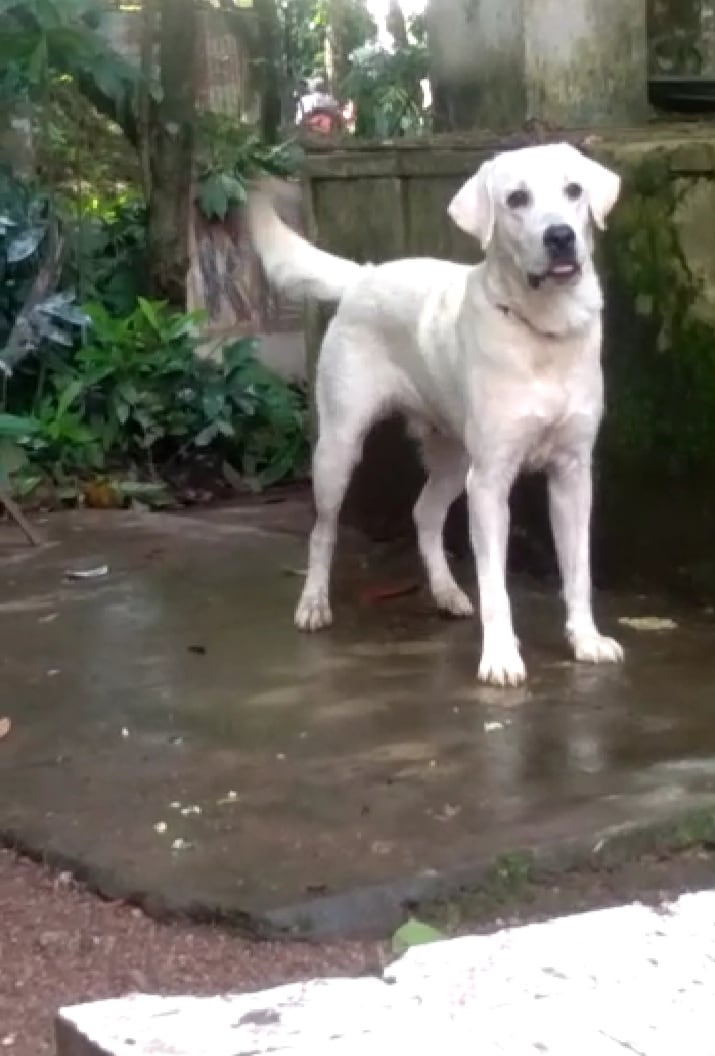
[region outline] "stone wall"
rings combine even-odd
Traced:
[[[609,409],[599,447],[597,468],[599,504],[595,534],[597,566],[606,582],[640,573],[670,585],[709,591],[715,580],[715,564],[709,556],[715,525],[715,501],[711,497],[715,468],[715,136],[708,126],[652,126],[642,130],[572,139],[624,175],[623,193],[599,249],[608,300],[605,357]],[[310,233],[327,249],[356,259],[378,261],[404,255],[428,254],[469,261],[478,259],[476,247],[456,230],[445,215],[446,204],[456,188],[493,150],[523,144],[515,137],[504,140],[440,138],[429,144],[369,145],[308,154],[305,181]],[[393,422],[371,439],[346,510],[349,518],[374,536],[390,536],[409,530],[410,506],[422,480],[413,451]],[[517,520],[527,527],[526,563],[546,567],[550,561],[541,489],[527,484],[516,496]],[[324,319],[313,313],[308,330],[309,347],[314,354]]]

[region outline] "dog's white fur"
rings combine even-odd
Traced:
[[[322,252],[285,226],[274,211],[269,190],[260,188],[250,197],[249,216],[252,237],[270,281],[287,292],[340,303],[323,341],[316,382],[319,435],[314,457],[314,487],[317,517],[310,541],[309,571],[295,617],[298,628],[313,631],[330,625],[329,578],[340,506],[366,435],[377,419],[401,410],[421,443],[428,477],[414,512],[420,550],[438,607],[453,616],[470,616],[473,607],[450,573],[442,543],[447,510],[466,485],[472,545],[476,556],[483,635],[479,679],[497,685],[517,685],[526,678],[505,584],[510,488],[522,467],[547,470],[550,513],[563,582],[567,635],[577,660],[614,663],[623,657],[619,644],[599,633],[592,617],[589,548],[592,452],[602,414],[601,328],[602,294],[592,261],[592,224],[602,228],[619,192],[620,178],[565,143],[509,151],[484,164],[456,195],[448,210],[453,221],[483,244],[486,260],[475,268],[431,259],[408,259],[366,267]],[[567,224],[575,231],[578,271],[569,278],[552,274],[543,234],[553,224]]]

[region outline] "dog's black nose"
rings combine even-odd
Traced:
[[[572,254],[575,247],[576,237],[575,232],[572,227],[567,224],[556,224],[548,226],[545,230],[543,238],[545,246],[551,255],[556,256],[566,256]]]

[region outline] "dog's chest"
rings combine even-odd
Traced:
[[[561,453],[592,442],[597,430],[601,412],[601,383],[599,374],[587,379],[578,375],[565,376],[556,371],[546,376],[537,377],[513,395],[510,411],[511,423],[514,439],[522,451],[523,462],[528,468],[540,469],[554,461]]]

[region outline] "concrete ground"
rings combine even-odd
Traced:
[[[34,552],[7,529],[0,536],[0,713],[12,721],[0,744],[0,829],[3,839],[70,868],[104,894],[136,900],[154,912],[189,911],[204,919],[230,919],[253,930],[317,935],[386,932],[403,917],[405,901],[453,893],[496,861],[515,867],[525,846],[556,856],[573,848],[602,849],[625,828],[665,821],[689,809],[715,805],[715,757],[713,616],[708,612],[674,612],[655,598],[616,596],[597,599],[604,627],[619,634],[629,653],[624,668],[590,668],[571,664],[562,640],[556,594],[531,583],[514,584],[517,621],[530,674],[528,688],[506,692],[482,688],[475,683],[478,631],[473,621],[449,624],[433,613],[411,551],[369,547],[346,537],[338,567],[335,630],[312,638],[294,632],[291,614],[301,583],[309,508],[299,500],[180,515],[84,512],[53,517],[42,528],[48,543]],[[91,579],[73,577],[106,564],[109,573]],[[646,617],[633,627],[619,620]]]

